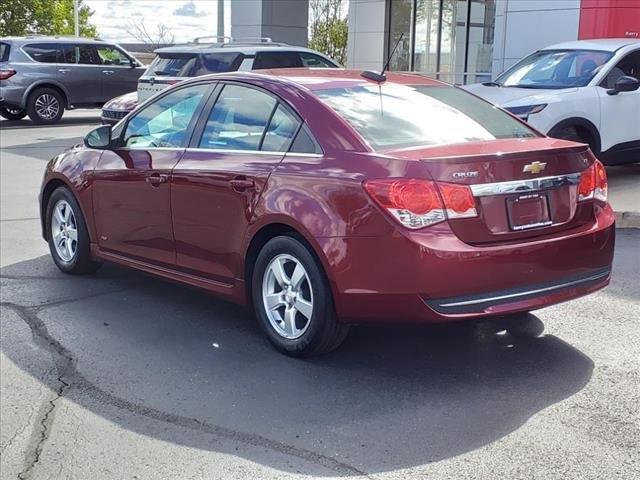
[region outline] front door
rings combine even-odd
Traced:
[[[130,92],[136,91],[138,79],[144,71],[144,67],[133,66],[132,61],[124,52],[114,46],[106,45],[97,45],[97,52],[102,65],[100,70],[101,76],[101,101],[106,102],[111,99]]]
[[[99,247],[104,251],[160,265],[175,265],[175,251],[171,220],[171,171],[183,155],[198,113],[210,90],[210,84],[197,84],[178,89],[167,93],[135,114],[128,122],[116,148],[104,152],[94,172],[93,193],[93,203]]]
[[[228,84],[223,87],[208,115],[203,115],[191,145],[173,171],[172,194],[172,206],[177,265],[182,268],[226,284],[233,284],[238,276],[243,239],[261,192],[265,189],[270,173],[282,159],[299,125],[298,118],[273,96],[261,90],[235,84]]]

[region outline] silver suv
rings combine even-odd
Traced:
[[[33,36],[0,38],[0,116],[10,120],[19,120],[28,115],[35,124],[50,124],[58,122],[67,108],[98,108],[112,98],[135,89],[139,78],[146,68],[136,59],[118,45],[98,40],[73,37],[55,37]]]
[[[214,73],[281,68],[311,67],[326,68],[340,68],[340,65],[330,58],[317,51],[273,41],[266,37],[252,38],[214,37],[198,37],[190,43],[162,48],[155,50],[156,56],[138,82],[137,92],[114,99],[103,107],[101,119],[103,123],[115,124],[141,103],[160,91],[186,78]]]

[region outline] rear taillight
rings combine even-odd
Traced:
[[[0,80],[4,80],[8,79],[17,73],[15,70],[11,69],[0,69]]]
[[[594,198],[605,203],[607,199],[608,185],[606,171],[603,165],[600,161],[596,160],[592,165],[582,172],[578,190],[578,201],[584,201]]]
[[[463,185],[449,184],[437,184],[433,181],[413,179],[386,179],[382,180],[369,180],[364,183],[365,190],[375,201],[405,227],[413,229],[417,229],[432,225],[443,221],[447,218],[461,218],[477,216],[474,199],[469,187]]]

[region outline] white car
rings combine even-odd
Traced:
[[[463,86],[467,90],[507,110],[528,122],[535,128],[549,136],[588,143],[592,151],[606,164],[616,164],[640,161],[640,39],[600,39],[569,42],[553,45],[533,53],[500,75],[495,81]]]

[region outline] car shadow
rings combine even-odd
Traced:
[[[40,125],[33,122],[27,117],[21,120],[10,120],[0,119],[0,130],[6,130],[30,128],[54,128],[77,125],[98,125],[101,123],[100,116],[100,110],[94,110],[96,112],[84,114],[81,116],[77,115],[71,116],[63,116],[61,120],[58,123],[46,125]]]
[[[73,277],[59,274],[47,255],[0,269],[4,307],[19,314],[54,357],[60,377],[69,385],[65,397],[127,430],[176,444],[235,455],[282,471],[301,472],[292,456],[308,465],[306,474],[351,476],[413,467],[463,454],[498,440],[523,425],[532,415],[580,391],[589,382],[594,365],[586,355],[555,336],[507,332],[502,323],[487,323],[475,330],[454,326],[384,326],[356,328],[340,349],[325,356],[304,360],[289,359],[270,348],[249,312],[203,293],[109,265],[90,277]],[[16,348],[6,327],[1,349],[20,368],[43,382],[47,382]],[[541,323],[532,315],[530,323]]]

